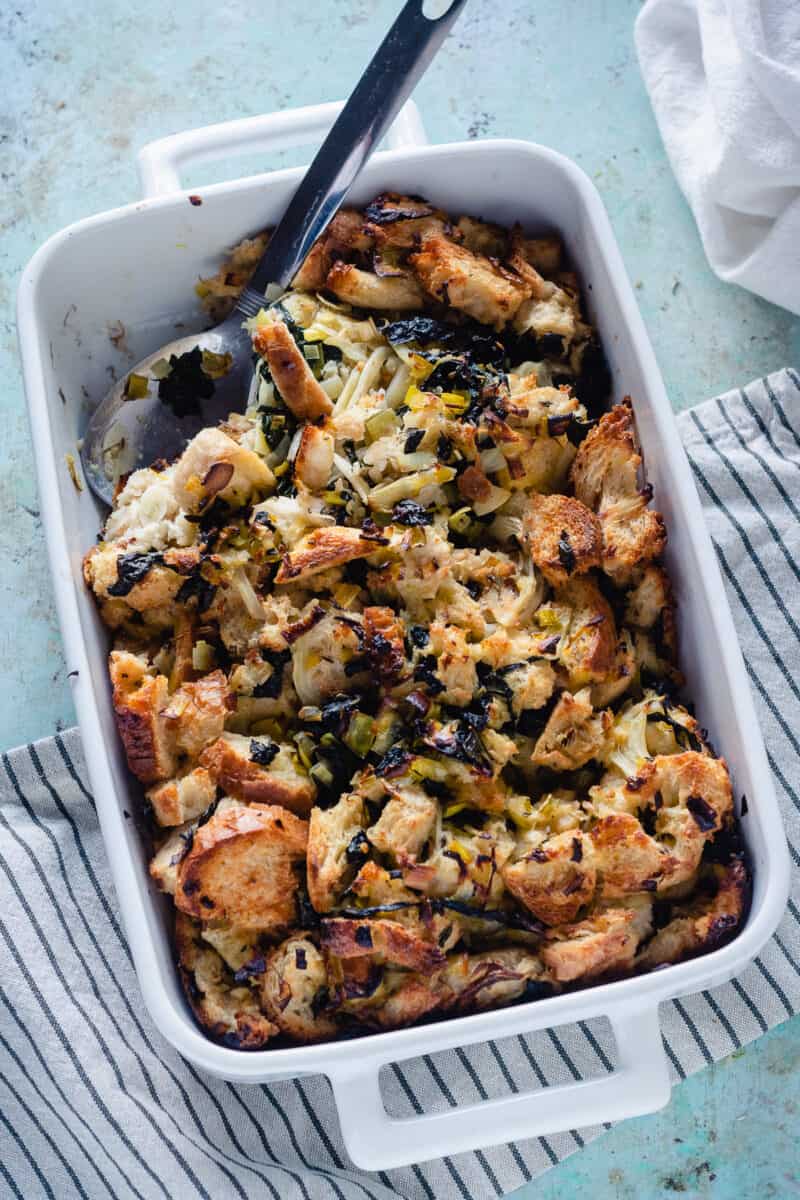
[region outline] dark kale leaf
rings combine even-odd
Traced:
[[[273,667],[273,673],[266,681],[255,686],[252,693],[255,698],[264,698],[277,699],[281,692],[284,668],[291,658],[291,651],[274,651],[262,650],[261,657]]]
[[[180,356],[171,355],[169,361],[171,369],[170,373],[158,381],[158,398],[171,409],[176,417],[183,417],[200,412],[200,401],[210,399],[215,391],[215,382],[203,369],[203,361],[201,348],[197,346]]]
[[[208,609],[213,600],[216,590],[216,586],[205,579],[198,567],[187,577],[176,595],[176,603],[181,604],[188,604],[193,597],[197,600],[197,613],[203,613]]]
[[[576,564],[576,556],[571,544],[567,530],[562,530],[560,536],[558,543],[558,554],[561,565],[567,574],[571,575],[575,568]]]
[[[267,738],[267,739],[259,741],[255,740],[250,740],[250,761],[251,761],[263,766],[268,766],[279,753],[280,749],[278,744]]]
[[[433,521],[433,511],[410,499],[404,499],[393,505],[392,518],[395,523],[409,527],[430,525]]]
[[[350,865],[360,868],[369,857],[370,849],[365,833],[362,830],[354,835],[347,847],[345,853],[346,860]]]
[[[417,624],[412,624],[408,630],[408,636],[413,646],[420,648],[424,648],[427,644],[429,640],[428,630],[424,626]]]
[[[396,774],[401,774],[411,760],[411,754],[407,747],[401,744],[394,744],[383,756],[374,767],[375,774],[380,777],[390,777]]]
[[[435,695],[445,690],[444,684],[436,677],[437,658],[433,655],[427,655],[420,659],[415,668],[414,673],[414,679],[418,682],[425,684],[431,694]]]
[[[406,454],[414,453],[425,435],[425,430],[421,429],[412,429],[406,438],[403,449]]]
[[[116,597],[122,597],[127,595],[135,585],[145,578],[153,566],[163,564],[163,555],[159,553],[140,553],[134,552],[118,556],[117,562],[117,581],[107,588],[108,595]]]

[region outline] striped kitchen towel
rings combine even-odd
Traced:
[[[603,1132],[598,1126],[379,1174],[362,1173],[346,1160],[328,1082],[322,1077],[240,1088],[205,1076],[180,1059],[144,1013],[112,889],[77,736],[73,731],[3,755],[0,795],[0,1194],[22,1200],[114,1197],[173,1200],[272,1197],[276,1200],[376,1200],[398,1196],[416,1200],[481,1200],[513,1190]],[[789,910],[771,943],[740,978],[723,987],[662,1006],[662,1028],[676,1081],[746,1044],[800,1009],[800,691],[794,667],[800,660],[800,431],[800,378],[786,370],[681,415],[680,424],[724,573],[767,743],[796,868]],[[610,1071],[614,1045],[603,1023],[582,1024],[408,1061],[386,1073],[385,1093],[390,1111],[406,1115]]]

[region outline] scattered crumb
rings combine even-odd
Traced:
[[[202,198],[198,195],[189,195],[189,202],[194,206],[201,206],[203,202]]]
[[[78,474],[75,458],[71,453],[66,453],[65,458],[66,464],[73,484],[77,492],[81,493],[84,489]]]
[[[118,320],[108,322],[107,326],[109,339],[118,351],[125,353],[129,353],[126,341],[126,330],[124,324]]]

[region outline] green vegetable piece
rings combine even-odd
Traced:
[[[380,438],[389,436],[397,430],[398,424],[396,415],[392,409],[385,409],[371,415],[365,422],[365,431],[366,441],[370,444]]]
[[[149,390],[149,381],[147,377],[133,373],[131,373],[127,379],[124,391],[124,396],[126,400],[134,400],[143,399],[147,397]]]
[[[334,782],[334,774],[326,762],[322,761],[318,761],[310,768],[309,775],[318,786],[325,788],[329,788],[333,786]]]
[[[351,718],[343,740],[348,747],[360,758],[365,758],[372,747],[375,740],[374,720],[366,714],[357,711]]]
[[[469,507],[464,507],[452,513],[448,519],[448,525],[451,531],[462,536],[467,536],[471,533],[474,521],[473,513]]]

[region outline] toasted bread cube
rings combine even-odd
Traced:
[[[368,606],[364,608],[363,616],[366,650],[372,670],[384,686],[390,686],[401,675],[406,663],[403,622],[391,608],[379,606]]]
[[[556,614],[560,613],[561,604],[566,608],[567,629],[563,630],[558,650],[559,661],[567,674],[569,687],[575,691],[589,683],[602,683],[611,678],[616,664],[617,644],[617,633],[612,609],[594,581],[588,577],[575,577],[555,592]]]
[[[412,311],[424,307],[425,297],[416,279],[409,274],[380,276],[360,269],[350,264],[339,261],[334,264],[328,274],[325,286],[342,300],[360,308],[391,311]]]
[[[251,970],[247,973],[254,978],[259,972],[257,968],[266,965],[258,961],[262,958],[260,946],[260,936],[252,930],[243,930],[229,925],[204,926],[200,937],[217,952],[232,971],[236,972],[247,965]]]
[[[174,485],[179,502],[188,512],[195,512],[216,497],[233,506],[242,506],[257,492],[271,490],[274,485],[274,477],[270,469],[259,456],[216,427],[201,430],[189,443],[175,466]]]
[[[283,560],[275,578],[276,584],[304,581],[320,572],[375,553],[381,543],[374,538],[365,538],[358,528],[345,526],[319,527],[301,538]]]
[[[565,583],[574,575],[580,575],[601,565],[602,547],[602,530],[597,516],[577,499],[557,494],[545,495],[532,494],[522,522],[533,561],[551,585],[557,587]]]
[[[190,820],[170,831],[149,863],[149,873],[158,889],[167,894],[172,895],[176,892],[180,864],[190,849],[197,823],[195,820]]]
[[[701,880],[701,888],[698,894],[686,903],[675,905],[673,918],[661,929],[656,932],[636,961],[637,967],[648,968],[676,962],[699,953],[710,951],[732,935],[742,922],[748,903],[748,881],[746,868],[741,861],[735,860],[728,865],[710,864]],[[706,890],[709,883],[713,886],[711,891]]]
[[[590,689],[586,688],[574,694],[564,690],[555,706],[542,733],[538,738],[531,757],[536,765],[562,771],[569,771],[584,765],[597,755],[603,745],[606,733],[612,724],[609,712],[594,712],[590,697]]]
[[[379,960],[399,965],[412,970],[431,971],[445,963],[445,955],[437,944],[429,941],[410,928],[390,919],[360,920],[345,918],[326,918],[321,922],[321,943],[330,953],[342,958],[354,958],[375,954]]]
[[[479,220],[463,214],[457,221],[455,229],[463,245],[473,253],[496,259],[505,259],[509,239],[507,230],[499,225]]]
[[[261,1000],[264,1011],[282,1032],[306,1043],[335,1035],[337,1027],[336,1021],[317,1010],[318,997],[325,994],[329,982],[325,959],[317,946],[307,936],[293,935],[273,950],[269,957],[262,983]]]
[[[295,479],[311,491],[321,491],[327,484],[332,470],[335,444],[332,432],[314,425],[306,425],[303,429],[294,464]]]
[[[146,791],[146,797],[151,806],[157,822],[162,826],[173,826],[181,824],[203,813],[216,798],[216,785],[206,769],[198,766],[186,774],[156,785]]]
[[[162,713],[168,702],[168,681],[164,675],[152,674],[145,659],[125,651],[113,651],[110,656],[109,667],[113,691],[113,703],[118,731],[123,744],[130,769],[141,781],[148,784],[169,778],[175,774],[177,763],[174,738]]]
[[[186,577],[199,562],[199,552],[193,548],[168,550],[163,553],[141,554],[124,550],[119,544],[101,543],[91,549],[83,559],[83,577],[100,603],[111,602],[124,603],[128,608],[146,615],[152,611],[172,604]],[[126,581],[126,572],[134,567],[136,582]]]
[[[652,902],[638,899],[627,906],[609,908],[574,924],[561,926],[551,932],[541,950],[541,958],[556,981],[565,983],[625,971],[632,966],[637,949],[652,928]]]
[[[164,710],[163,715],[179,749],[192,758],[196,758],[203,749],[222,734],[227,718],[236,708],[235,698],[229,687],[225,674],[220,670],[216,670],[193,682],[185,683],[173,694]]]
[[[268,738],[249,737],[227,731],[204,750],[200,760],[218,786],[231,796],[245,801],[279,805],[302,816],[307,815],[316,797],[316,788],[314,783],[298,764],[292,747],[287,744],[271,743]]]
[[[185,913],[206,921],[224,921],[244,930],[269,930],[290,925],[297,915],[295,897],[298,884],[294,866],[305,857],[308,825],[286,809],[259,804],[247,806],[234,803],[217,812],[195,832],[192,848],[180,864],[175,903]]]
[[[233,977],[216,951],[202,942],[199,924],[177,911],[175,926],[175,939],[179,966],[186,996],[199,1024],[213,1038],[232,1048],[254,1050],[262,1047],[280,1031],[261,1011],[257,996],[247,985],[236,986]]]
[[[465,312],[480,322],[491,325],[499,330],[515,315],[520,306],[531,294],[530,286],[510,271],[440,235],[426,239],[420,251],[409,256],[409,262],[414,268],[424,288],[441,302]]]
[[[376,197],[367,207],[364,214],[367,219],[365,230],[374,238],[376,250],[387,248],[401,250],[417,247],[429,236],[449,230],[449,220],[447,214],[422,199],[396,193],[387,192]]]
[[[571,468],[571,477],[577,498],[597,513],[602,528],[603,542],[603,570],[618,584],[627,583],[636,567],[658,556],[666,544],[666,531],[660,514],[647,507],[652,492],[638,483],[642,460],[636,449],[633,414],[630,402],[626,401],[605,414],[580,446]]]
[[[525,948],[506,947],[480,953],[448,955],[446,968],[442,973],[442,981],[452,994],[450,1005],[459,1011],[494,1008],[510,1003],[523,996],[529,983],[547,983],[546,972],[540,957]]]
[[[438,801],[419,788],[412,786],[390,786],[387,782],[390,792],[390,796],[375,824],[367,830],[367,837],[380,853],[389,855],[395,862],[407,865],[414,862],[433,831],[438,813]]]
[[[333,408],[331,400],[314,375],[286,325],[281,320],[257,327],[253,337],[253,346],[257,353],[266,359],[274,382],[283,401],[299,421],[314,421],[331,413]]]
[[[558,925],[574,920],[581,908],[590,902],[594,895],[597,877],[592,857],[592,845],[580,831],[574,830],[553,836],[520,858],[505,863],[502,869],[503,878],[508,890],[540,920],[548,925]]]
[[[335,805],[327,809],[313,808],[310,815],[307,855],[307,885],[311,902],[317,912],[326,912],[335,906],[356,874],[357,866],[367,848],[364,836],[366,813],[363,799],[355,794],[343,795]]]
[[[636,816],[625,813],[614,813],[599,819],[590,834],[594,860],[602,881],[601,896],[604,900],[618,899],[635,892],[656,890],[665,872],[670,870],[673,862],[668,849],[646,833]]]

